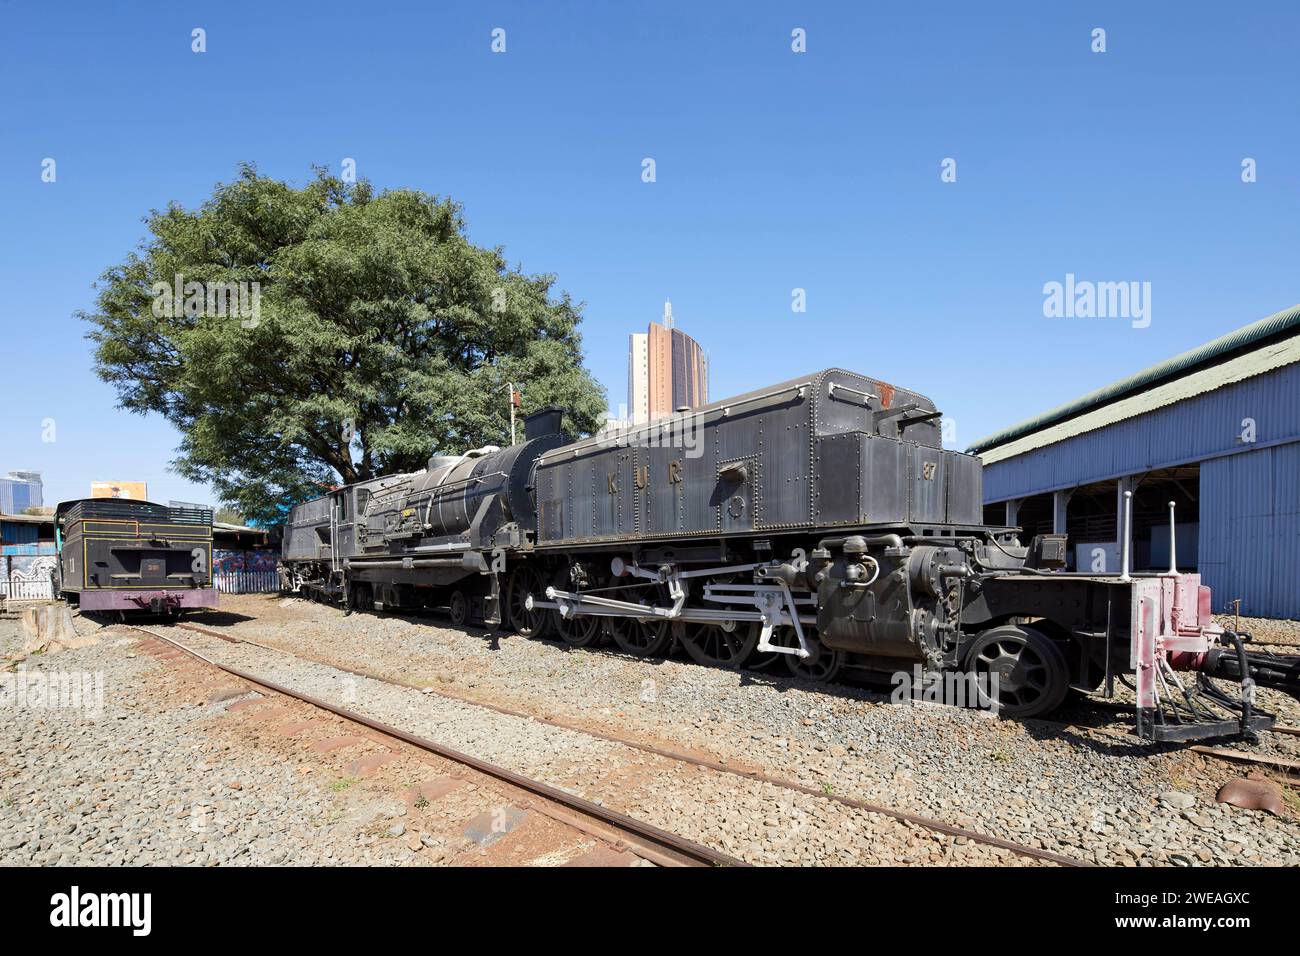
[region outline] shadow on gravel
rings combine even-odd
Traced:
[[[224,610],[209,610],[195,615],[185,615],[181,620],[202,625],[221,626],[228,626],[256,619],[254,617]]]
[[[103,612],[85,611],[77,612],[80,616],[104,626],[121,623],[146,625],[174,623],[180,621],[202,625],[223,626],[254,620],[253,617],[226,611],[207,611],[179,615],[157,614],[147,611],[107,611]]]
[[[1175,745],[1154,745],[1135,736],[1128,738],[1105,736],[1101,737],[1052,722],[1028,719],[1020,722],[1029,736],[1037,741],[1061,741],[1104,756],[1131,758],[1135,757],[1148,758],[1178,749]]]

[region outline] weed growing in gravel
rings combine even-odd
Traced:
[[[1296,814],[1300,814],[1300,792],[1285,786],[1282,790],[1282,795],[1284,803]]]
[[[995,762],[1002,763],[1010,762],[1011,758],[1008,754],[1000,749],[995,749],[990,754],[990,759]]]
[[[413,806],[415,809],[422,810],[426,809],[430,804],[430,802],[425,795],[422,794],[414,801]]]
[[[341,792],[349,788],[358,782],[356,778],[344,777],[330,783],[330,789],[335,792]]]
[[[834,795],[834,787],[829,783],[824,783],[822,786],[823,792],[828,796]]]

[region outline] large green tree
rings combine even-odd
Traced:
[[[95,310],[80,315],[92,325],[97,374],[116,387],[121,408],[166,416],[183,434],[173,468],[188,479],[211,484],[223,500],[253,521],[275,522],[292,503],[320,494],[324,486],[422,467],[429,454],[509,441],[507,381],[521,384],[524,411],[553,403],[569,409],[568,428],[578,434],[595,430],[606,406],[604,392],[582,365],[579,305],[552,290],[554,278],[508,267],[501,248],[478,248],[468,240],[461,206],[449,199],[405,189],[376,193],[365,181],[349,185],[321,171],[301,189],[261,175],[246,166],[195,211],[174,204],[145,218],[150,234],[138,250],[100,277]]]

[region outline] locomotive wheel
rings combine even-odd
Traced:
[[[587,647],[599,644],[603,636],[598,617],[590,615],[580,615],[564,619],[558,610],[551,613],[554,627],[561,640],[573,647]]]
[[[606,631],[621,651],[639,657],[659,657],[667,652],[672,642],[672,634],[670,622],[666,620],[649,620],[643,621],[631,618],[607,617],[604,620]],[[627,588],[617,593],[617,599],[638,603],[655,603],[656,589],[641,589]]]
[[[570,647],[584,648],[597,645],[602,642],[604,635],[600,626],[599,617],[584,614],[565,618],[558,608],[549,612],[554,633]],[[573,586],[567,571],[559,571],[554,578],[554,586],[559,590],[571,590]]]
[[[520,565],[511,574],[508,587],[508,603],[511,621],[517,633],[528,638],[540,638],[546,636],[551,628],[552,616],[544,609],[528,610],[525,604],[527,597],[531,594],[537,599],[544,599],[545,589],[541,575],[535,568],[527,565]]]
[[[738,667],[744,666],[753,653],[758,643],[761,628],[758,622],[728,622],[734,624],[729,631],[722,622],[688,622],[674,626],[679,641],[693,660],[700,664],[717,666]]]
[[[781,664],[781,660],[785,655],[773,652],[761,652],[756,650],[751,656],[746,666],[753,671],[766,673],[775,671]]]
[[[1069,675],[1065,658],[1059,647],[1039,630],[1020,625],[1003,625],[981,633],[971,645],[966,655],[966,669],[980,678],[979,691],[980,705],[987,707],[991,704],[984,681],[992,675],[998,676],[997,703],[1000,713],[1010,717],[1032,717],[1047,713],[1059,707],[1069,690]]]
[[[372,611],[374,607],[374,594],[373,585],[367,582],[354,582],[348,590],[348,599],[349,610]]]
[[[452,591],[449,601],[449,611],[450,621],[453,626],[458,628],[464,626],[469,616],[469,602],[463,590],[458,588]]]
[[[803,629],[810,656],[806,658],[785,654],[780,655],[791,676],[814,683],[828,683],[836,679],[844,665],[845,655],[843,651],[827,647],[821,642],[813,628],[806,626]],[[798,638],[792,626],[786,625],[776,630],[772,642],[780,646],[798,647]]]

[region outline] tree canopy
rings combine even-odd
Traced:
[[[450,199],[404,188],[376,193],[367,182],[346,183],[320,170],[302,189],[261,175],[249,165],[193,212],[174,203],[145,217],[150,234],[138,250],[100,277],[94,311],[80,313],[91,326],[97,375],[115,386],[121,407],[139,413],[160,412],[183,436],[172,468],[188,479],[213,485],[221,499],[252,521],[275,522],[291,504],[319,495],[329,486],[422,467],[429,455],[509,442],[508,381],[522,390],[523,412],[553,403],[567,408],[569,430],[588,434],[597,428],[606,406],[604,391],[581,364],[581,304],[553,291],[554,275],[529,275],[507,265],[502,248],[483,249],[469,242],[461,206]]]

